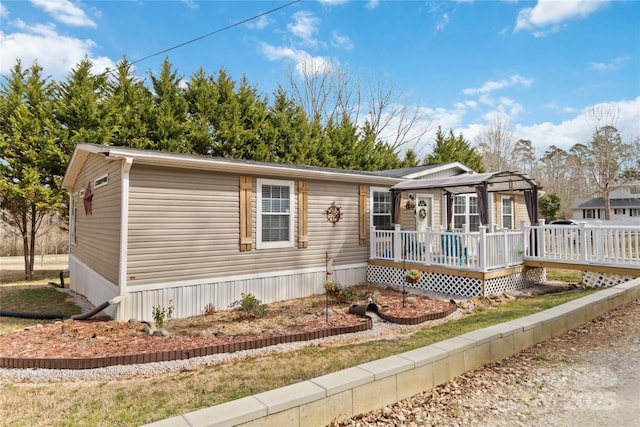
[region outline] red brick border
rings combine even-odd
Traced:
[[[407,325],[416,325],[428,321],[443,318],[451,314],[457,310],[457,306],[454,301],[450,301],[449,308],[441,312],[430,313],[415,317],[397,317],[378,312],[378,316],[387,321],[398,324]]]
[[[125,365],[149,363],[164,361],[179,360],[216,354],[234,352],[250,349],[256,349],[284,343],[307,341],[336,335],[359,332],[372,329],[373,325],[372,319],[368,317],[365,322],[352,326],[342,326],[327,328],[310,332],[273,336],[269,338],[261,338],[180,350],[128,355],[124,355],[88,358],[22,358],[0,357],[0,368],[31,368],[54,369],[91,369],[116,365]]]

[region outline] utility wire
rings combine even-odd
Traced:
[[[210,36],[232,28],[241,25],[250,21],[272,13],[297,3],[301,0],[295,0],[288,3],[278,7],[259,14],[235,23],[229,25],[206,34],[171,47],[144,57],[130,63],[133,65],[156,56],[157,56],[176,49],[195,42]]]

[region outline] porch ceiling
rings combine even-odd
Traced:
[[[487,185],[487,192],[497,192],[520,191],[538,188],[536,182],[524,174],[508,171],[501,172],[470,174],[466,174],[443,178],[423,180],[407,180],[395,185],[390,189],[403,191],[426,189],[435,189],[439,188],[453,194],[476,193],[476,188],[480,185]]]

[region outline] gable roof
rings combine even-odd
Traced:
[[[448,162],[450,163],[433,164],[411,167],[373,172],[380,175],[392,177],[408,179],[418,179],[427,177],[430,175],[449,169],[457,169],[461,173],[475,173],[472,169],[458,162]]]
[[[434,189],[440,188],[454,194],[474,193],[478,185],[487,185],[487,192],[518,191],[539,188],[534,180],[523,174],[517,172],[505,171],[500,172],[496,172],[476,174],[465,174],[443,178],[424,180],[407,180],[393,186],[392,189],[399,190]]]
[[[332,181],[359,182],[375,185],[388,186],[401,182],[402,178],[382,174],[375,172],[278,163],[204,156],[200,155],[166,152],[93,144],[77,144],[62,183],[63,188],[68,189],[72,187],[85,161],[90,154],[99,154],[110,160],[128,160],[136,164],[225,172],[252,174],[276,175],[283,178],[311,178]]]
[[[626,199],[610,199],[610,204],[611,208],[633,208],[640,207],[640,198],[628,198]],[[605,206],[604,198],[600,197],[596,197],[582,202],[573,206],[572,205],[572,209],[583,209],[600,208],[604,208]]]

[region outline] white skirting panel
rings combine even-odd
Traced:
[[[69,264],[70,286],[71,290],[86,297],[93,305],[97,306],[119,295],[119,290],[118,286],[109,281],[72,256],[69,256]],[[118,317],[116,311],[118,306],[105,308],[104,313],[114,318]]]
[[[326,276],[324,271],[310,271],[294,272],[290,271],[279,275],[271,273],[264,277],[255,277],[233,280],[215,279],[215,282],[193,283],[154,288],[147,285],[138,290],[135,286],[128,287],[126,299],[121,304],[118,320],[134,319],[153,321],[153,307],[158,306],[166,308],[173,307],[172,318],[184,318],[203,314],[205,307],[210,303],[218,310],[226,310],[233,302],[241,299],[242,293],[251,293],[263,303],[268,303],[319,294],[324,292],[323,286]],[[365,282],[367,268],[364,264],[345,268],[335,267],[334,278],[347,285],[353,285]]]

